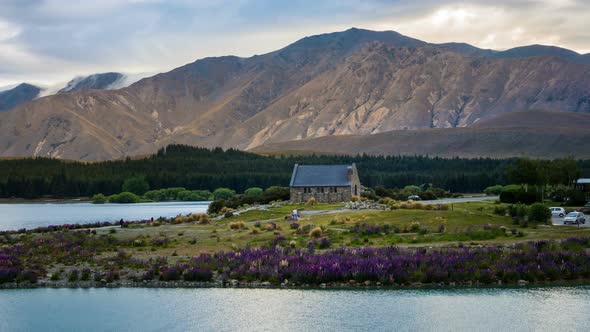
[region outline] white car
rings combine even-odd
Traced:
[[[564,222],[564,224],[572,223],[573,224],[584,224],[585,222],[585,217],[584,213],[580,212],[571,212],[565,217]]]
[[[560,207],[550,207],[551,212],[553,216],[564,217],[566,214],[566,212],[564,208]]]

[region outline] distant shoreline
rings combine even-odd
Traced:
[[[35,283],[21,283],[11,282],[0,284],[0,291],[12,289],[59,288],[81,289],[98,288],[155,288],[159,289],[172,288],[217,288],[240,289],[266,289],[303,290],[307,289],[312,290],[320,289],[343,290],[396,290],[419,289],[495,289],[535,287],[561,287],[590,286],[590,280],[580,279],[578,280],[565,280],[530,282],[524,280],[508,283],[499,282],[493,283],[482,283],[475,281],[457,282],[393,284],[383,285],[377,282],[365,283],[361,282],[309,284],[277,284],[259,281],[247,282],[234,280],[224,281],[195,282],[189,281],[160,281],[154,280],[138,281],[120,280],[112,282],[88,281],[42,281]]]

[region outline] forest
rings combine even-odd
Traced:
[[[47,158],[0,159],[0,197],[35,198],[49,196],[57,198],[76,197],[89,197],[98,193],[108,195],[119,193],[125,180],[134,177],[145,177],[151,189],[183,187],[189,190],[214,190],[221,187],[230,188],[239,193],[250,187],[288,186],[294,164],[357,164],[362,184],[367,187],[401,188],[407,185],[431,184],[452,192],[481,192],[484,188],[498,184],[503,185],[508,184],[507,170],[516,163],[516,159],[468,159],[456,158],[450,159],[422,156],[327,156],[323,155],[297,156],[264,156],[232,149],[224,150],[220,148],[210,149],[180,145],[171,145],[146,158],[96,162],[67,161]],[[590,161],[577,161],[578,167],[583,175],[590,175]]]

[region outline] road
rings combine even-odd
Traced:
[[[421,201],[421,203],[428,204],[450,204],[454,203],[475,202],[479,202],[489,200],[495,200],[499,199],[499,196],[478,196],[474,197],[452,198],[448,198],[433,200],[427,200]]]

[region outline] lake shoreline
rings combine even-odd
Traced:
[[[245,289],[321,289],[344,290],[369,290],[373,289],[386,290],[431,289],[498,289],[532,287],[565,287],[590,286],[590,280],[580,279],[576,280],[563,280],[530,282],[525,280],[520,280],[516,282],[509,282],[481,283],[477,281],[429,283],[385,284],[378,282],[339,282],[315,284],[304,284],[284,283],[278,284],[259,281],[247,282],[235,280],[219,281],[168,281],[148,280],[140,281],[122,280],[110,282],[98,281],[39,281],[35,283],[25,282],[20,283],[10,282],[0,284],[0,290],[15,289],[60,288],[80,289],[97,288],[159,288],[163,289],[170,288],[222,288]]]

